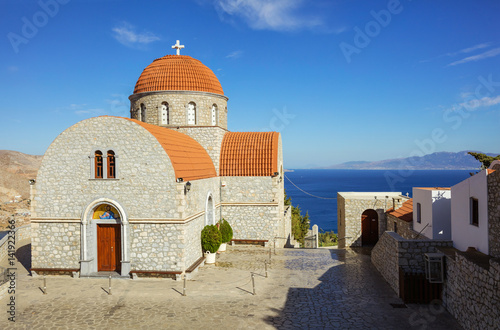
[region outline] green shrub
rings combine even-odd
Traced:
[[[220,229],[219,227],[222,237],[222,243],[227,243],[231,241],[233,236],[233,231],[230,225],[225,219],[221,219],[219,222],[220,225]]]
[[[211,253],[216,253],[220,246],[222,242],[222,238],[221,233],[215,225],[208,225],[203,228],[203,229],[201,233],[201,239],[202,247],[203,251],[208,251]]]

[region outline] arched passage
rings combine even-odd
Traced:
[[[379,225],[378,217],[378,213],[372,209],[368,209],[363,212],[361,217],[362,239],[362,246],[369,245],[375,245],[378,240],[378,223]]]

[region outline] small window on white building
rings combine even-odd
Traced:
[[[417,207],[416,211],[417,217],[417,223],[421,223],[421,205],[422,204],[418,203],[417,204],[416,208]]]
[[[161,123],[162,125],[166,125],[170,124],[169,121],[169,106],[167,102],[163,102],[161,105]]]
[[[479,210],[478,199],[473,197],[471,197],[470,200],[470,223],[471,225],[478,226],[479,224]]]
[[[188,125],[196,125],[196,105],[194,102],[190,102],[188,105],[187,114],[187,121]]]
[[[217,106],[215,103],[212,107],[211,114],[211,122],[212,126],[216,126],[217,124],[217,113],[218,111]]]
[[[141,103],[140,116],[139,120],[143,122],[146,122],[146,107],[143,103],[142,105]]]

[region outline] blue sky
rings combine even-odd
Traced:
[[[15,150],[31,154],[43,154],[55,137],[68,127],[83,119],[100,115],[129,116],[129,97],[142,70],[156,58],[175,52],[170,48],[178,38],[186,48],[180,53],[199,59],[217,75],[229,100],[228,106],[230,131],[254,131],[277,130],[282,133],[286,168],[301,168],[330,165],[353,160],[378,160],[424,154],[439,151],[480,150],[486,152],[500,152],[500,19],[500,2],[491,0],[465,1],[370,1],[348,0],[333,1],[277,0],[176,0],[166,1],[0,0],[1,12],[0,88],[2,97],[0,129],[0,149]]]

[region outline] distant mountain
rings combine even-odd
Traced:
[[[393,159],[372,162],[368,161],[353,161],[321,168],[328,169],[357,169],[361,170],[366,169],[400,169],[423,170],[440,170],[444,169],[451,170],[473,170],[478,169],[482,164],[466,152],[469,151],[462,151],[460,152],[438,152],[419,157],[413,157]],[[499,154],[493,153],[485,153],[490,156],[496,156]]]
[[[29,179],[35,179],[42,160],[42,156],[34,156],[15,151],[4,150],[0,150],[0,202],[6,202],[13,199],[17,196],[21,196],[22,199],[26,199],[30,197]]]

